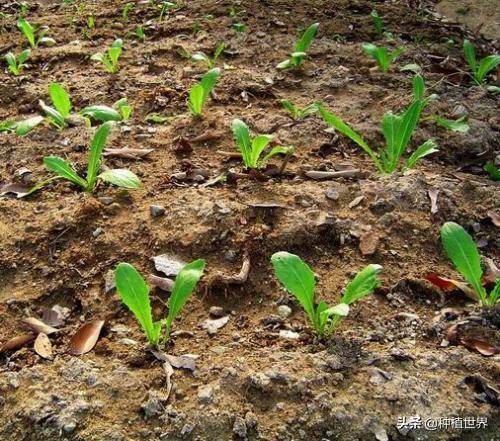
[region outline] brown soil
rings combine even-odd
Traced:
[[[142,177],[142,188],[128,192],[103,185],[92,196],[60,181],[25,199],[0,199],[0,338],[2,342],[23,332],[22,318],[41,316],[44,309],[58,304],[71,310],[62,332],[52,340],[56,353],[54,361],[43,360],[28,346],[1,358],[0,393],[0,440],[305,440],[500,439],[498,402],[464,378],[478,374],[497,390],[500,377],[498,357],[485,357],[460,346],[442,346],[448,326],[468,317],[470,333],[498,345],[500,341],[498,311],[483,311],[458,292],[443,296],[421,278],[430,272],[458,278],[440,245],[439,228],[445,220],[456,221],[473,233],[485,257],[499,259],[500,236],[487,212],[500,210],[499,186],[487,178],[481,165],[498,154],[499,130],[498,97],[470,84],[460,47],[464,35],[473,40],[480,53],[495,53],[495,43],[482,40],[450,21],[442,22],[427,2],[377,2],[378,12],[406,50],[388,75],[380,75],[360,50],[360,43],[376,39],[370,19],[371,2],[342,0],[297,2],[286,0],[233,2],[242,17],[229,18],[230,1],[190,1],[161,24],[146,26],[147,42],[126,41],[118,75],[107,74],[88,57],[159,14],[147,1],[137,3],[127,24],[119,19],[124,2],[108,0],[97,2],[38,2],[29,9],[28,21],[48,25],[57,45],[35,50],[21,80],[0,72],[0,119],[22,119],[38,112],[37,101],[46,98],[50,81],[62,82],[69,90],[76,110],[90,104],[108,104],[126,96],[135,109],[130,121],[115,128],[109,143],[112,147],[153,148],[154,152],[140,161],[106,158],[106,166],[129,168]],[[165,397],[165,378],[160,364],[147,352],[144,337],[131,314],[122,306],[114,290],[105,292],[105,276],[120,260],[132,263],[144,274],[154,273],[151,257],[168,252],[186,261],[201,257],[207,259],[207,274],[175,325],[175,330],[193,331],[173,338],[168,353],[198,355],[195,373],[175,370],[171,395]],[[384,111],[400,109],[411,101],[411,75],[398,69],[409,62],[423,65],[429,92],[440,95],[425,111],[451,118],[458,105],[466,109],[471,127],[468,133],[454,133],[424,121],[411,144],[433,137],[441,149],[408,174],[377,175],[370,160],[346,138],[326,132],[327,126],[317,115],[293,125],[277,100],[283,97],[301,105],[320,99],[374,143],[380,141],[379,120]],[[292,251],[308,261],[318,276],[318,297],[334,302],[351,276],[369,262],[383,265],[383,288],[355,305],[331,342],[315,341],[298,304],[278,286],[269,262],[271,254],[280,250]],[[246,121],[255,133],[274,133],[282,143],[297,146],[284,175],[263,181],[251,178],[205,187],[194,181],[176,181],[171,175],[194,168],[207,169],[211,178],[228,171],[243,172],[238,160],[224,158],[216,150],[235,151],[229,126],[235,116]],[[18,170],[28,168],[34,183],[48,176],[41,159],[50,154],[64,156],[83,171],[92,129],[39,127],[23,138],[3,133],[0,138],[0,185],[20,180]],[[202,69],[179,56],[175,47],[211,52],[220,40],[229,44],[219,63],[224,71],[202,120],[192,120],[185,107],[187,92]],[[483,416],[490,420],[486,429],[397,430],[397,417],[415,415],[425,418]],[[317,20],[321,29],[301,72],[278,72],[274,66],[288,55],[301,28]],[[83,322],[106,319],[103,334],[92,352],[77,358],[64,353],[68,339]],[[1,19],[0,48],[19,52],[24,43],[15,25],[18,7],[9,1],[0,10],[9,15]],[[333,170],[346,161],[363,170],[363,177],[317,182],[303,177],[303,170]],[[215,304],[231,314],[228,324],[211,337],[199,327]],[[242,285],[215,283],[218,273],[237,274],[247,251],[251,262],[250,278]],[[369,230],[381,237],[374,256],[361,255],[358,237]],[[193,138],[209,131],[219,136],[213,140],[192,143],[192,151],[181,150],[178,138]],[[163,126],[144,122],[146,114],[182,115]],[[168,293],[153,290],[156,315],[164,314]],[[439,189],[438,212],[431,215],[428,190]],[[86,40],[82,35],[87,16],[92,13],[97,25]],[[247,23],[247,33],[238,36],[229,26],[236,20]],[[290,305],[293,314],[284,320],[277,316],[278,305]],[[166,215],[152,219],[149,206],[164,205]],[[297,331],[300,340],[280,338],[279,330]],[[348,206],[358,196],[365,196],[356,207]],[[279,203],[277,208],[254,206],[263,203]],[[202,29],[193,37],[195,23]]]

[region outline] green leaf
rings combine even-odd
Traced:
[[[374,162],[378,169],[382,172],[382,168],[380,162],[375,153],[362,138],[359,134],[358,134],[345,123],[340,118],[333,114],[327,111],[322,105],[318,104],[318,110],[323,119],[330,125],[336,129],[341,133],[349,138],[353,141],[367,153]]]
[[[289,101],[285,99],[281,99],[283,100],[280,100],[281,105],[287,110],[294,119],[298,116],[298,110],[296,106]]]
[[[497,168],[494,163],[490,161],[485,164],[484,169],[489,174],[490,178],[494,181],[500,181],[500,169]]]
[[[97,178],[97,173],[100,167],[102,153],[107,140],[107,138],[113,126],[113,122],[106,122],[99,127],[95,133],[90,146],[90,152],[89,161],[87,169],[87,176],[88,190],[92,191],[95,185]]]
[[[475,290],[481,302],[484,303],[486,298],[486,293],[481,282],[483,272],[482,271],[480,262],[481,260],[476,244],[470,235],[459,225],[453,222],[446,222],[441,229],[441,239],[446,252],[448,256],[452,261],[458,270],[466,280]]]
[[[25,36],[29,43],[32,48],[36,48],[36,45],[34,29],[24,18],[19,18],[17,22],[17,26]]]
[[[500,93],[500,87],[493,85],[488,85],[486,88],[487,91],[493,93]]]
[[[275,156],[279,154],[291,155],[294,151],[295,150],[293,146],[276,146],[271,149],[269,153],[265,155],[263,159],[260,161],[259,166],[264,166],[268,161],[270,159],[274,156]]]
[[[251,167],[251,152],[252,152],[250,136],[248,126],[242,121],[238,119],[234,119],[232,123],[232,129],[234,138],[237,145],[242,155],[243,162],[246,167]]]
[[[50,37],[42,37],[38,39],[37,44],[38,45],[43,44],[49,46],[55,45],[56,44],[56,40]]]
[[[128,170],[124,169],[110,169],[112,170],[107,170],[99,175],[98,177],[104,181],[110,183],[119,187],[130,189],[137,189],[140,185],[140,181],[138,177],[132,172]]]
[[[39,104],[42,109],[46,114],[48,118],[49,122],[51,122],[55,124],[58,128],[64,128],[66,125],[64,117],[55,109],[51,107],[46,105],[42,100],[39,100]]]
[[[482,83],[489,72],[495,68],[500,64],[500,55],[491,55],[482,59],[477,69],[476,78],[479,83]]]
[[[53,156],[43,157],[43,162],[46,168],[54,172],[58,175],[69,181],[74,183],[84,188],[88,187],[87,186],[87,182],[77,174],[77,172],[63,159],[59,157]]]
[[[17,126],[17,122],[13,121],[7,121],[9,120],[0,122],[0,133],[3,132],[7,132],[15,130],[16,126]]]
[[[80,114],[85,117],[90,117],[94,119],[102,122],[113,121],[122,121],[122,115],[116,110],[108,106],[102,105],[95,105],[86,107],[80,111]]]
[[[308,50],[313,40],[317,34],[319,23],[314,23],[305,30],[297,42],[295,46],[294,52],[299,52],[306,53]]]
[[[372,11],[370,15],[372,19],[373,24],[376,31],[377,36],[382,36],[383,30],[383,24],[382,20],[375,9]]]
[[[345,292],[341,300],[341,302],[349,305],[358,300],[372,293],[380,284],[380,280],[378,279],[378,275],[382,270],[382,266],[375,264],[368,264],[362,271],[358,272],[354,278],[346,287]]]
[[[161,322],[154,323],[152,317],[149,295],[149,289],[145,281],[136,269],[131,265],[127,263],[119,263],[115,270],[115,277],[117,292],[122,301],[135,316],[142,327],[150,344],[154,346],[158,346],[161,327]]]
[[[293,66],[290,59],[287,59],[282,62],[279,63],[276,67],[276,68],[281,69],[287,69]]]
[[[405,72],[403,71],[408,71],[412,72],[416,74],[421,74],[422,72],[422,68],[417,64],[407,64],[400,68],[400,71]]]
[[[500,301],[500,278],[496,278],[496,282],[494,287],[492,291],[491,291],[489,295],[489,299],[488,304],[493,307],[496,303]]]
[[[189,100],[188,105],[191,111],[195,115],[200,115],[202,111],[203,106],[210,93],[214,87],[220,74],[220,68],[214,68],[204,74],[204,75],[198,84],[191,88],[189,96]]]
[[[272,255],[271,260],[274,268],[275,274],[278,279],[291,294],[295,296],[304,309],[316,330],[316,319],[314,307],[314,302],[315,280],[313,271],[310,268],[299,256],[286,252],[278,252]]]
[[[65,118],[70,115],[71,109],[71,102],[70,97],[68,93],[63,86],[57,83],[51,83],[49,86],[49,95],[51,99],[53,104],[62,117]]]
[[[169,300],[169,312],[166,320],[167,338],[169,338],[171,326],[173,322],[182,309],[195,288],[200,278],[202,277],[205,265],[205,260],[201,259],[198,259],[184,266],[177,275],[173,286],[171,296]]]
[[[326,316],[337,315],[342,317],[346,317],[349,313],[350,308],[348,304],[344,303],[340,303],[323,311],[322,312],[321,314]]]
[[[438,151],[437,146],[435,142],[431,140],[427,140],[415,150],[407,160],[407,168],[412,169],[420,159],[430,154]]]
[[[455,120],[446,119],[441,117],[437,115],[434,115],[430,118],[435,121],[438,125],[455,132],[466,132],[469,130],[469,126],[467,122],[467,117],[463,116]]]
[[[260,157],[263,151],[269,143],[273,138],[273,135],[259,135],[254,138],[251,143],[251,150],[250,161],[252,167],[256,167],[258,163]]]
[[[418,74],[414,76],[413,81],[413,90],[414,100],[423,100],[424,98],[425,89],[425,85],[423,77],[419,74]]]
[[[26,49],[22,51],[17,58],[18,64],[20,65],[24,63],[27,60],[31,53],[30,49]]]
[[[463,42],[463,49],[465,57],[466,60],[473,73],[475,73],[477,69],[477,62],[475,50],[473,46],[470,42],[469,40],[465,39]]]
[[[19,136],[23,136],[30,132],[30,131],[45,120],[42,116],[36,116],[31,118],[18,122],[16,128],[16,134]]]
[[[122,98],[115,103],[115,106],[118,107],[120,115],[122,120],[126,120],[129,119],[132,113],[132,108],[128,103],[126,98]]]

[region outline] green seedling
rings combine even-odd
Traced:
[[[288,111],[292,119],[298,121],[303,119],[308,116],[318,111],[318,107],[317,103],[313,103],[308,105],[303,108],[298,107],[286,99],[282,99],[280,102],[284,108]]]
[[[231,27],[235,32],[240,33],[241,33],[245,32],[246,28],[246,25],[242,23],[233,23],[231,26]]]
[[[8,66],[8,69],[13,75],[18,76],[21,72],[26,66],[25,62],[29,57],[31,53],[30,49],[26,49],[17,56],[11,52],[9,52],[5,55],[5,59]]]
[[[143,26],[140,26],[140,25],[136,27],[133,32],[130,32],[126,35],[131,38],[135,38],[140,41],[144,43],[145,42],[147,38],[145,34]]]
[[[20,10],[20,15],[21,17],[25,17],[28,13],[29,9],[29,6],[27,2],[22,2],[19,4]]]
[[[495,166],[494,162],[490,161],[485,164],[484,169],[488,174],[491,180],[496,181],[500,181],[500,170],[499,168]]]
[[[288,157],[293,153],[294,149],[292,146],[274,146],[262,159],[261,157],[264,151],[273,138],[273,135],[259,135],[253,138],[250,137],[250,133],[247,125],[242,121],[236,118],[232,123],[232,130],[236,144],[240,151],[242,156],[243,162],[246,168],[257,169],[265,166],[269,159],[279,154],[284,154]]]
[[[465,58],[469,66],[471,71],[471,75],[474,81],[478,85],[482,85],[485,83],[488,73],[498,66],[500,63],[500,55],[490,55],[478,60],[476,56],[476,52],[474,47],[469,40],[465,39],[463,43],[463,49]]]
[[[386,73],[388,72],[391,66],[392,62],[396,60],[402,53],[404,49],[400,48],[391,51],[387,48],[383,46],[377,46],[371,43],[363,43],[362,47],[365,54],[373,58],[377,63],[381,72]]]
[[[294,50],[291,54],[289,59],[285,60],[277,65],[278,70],[279,69],[298,68],[302,63],[306,56],[312,42],[316,35],[318,31],[319,23],[314,23],[305,30],[297,42],[295,46]]]
[[[169,311],[166,318],[158,321],[153,321],[149,293],[149,288],[145,281],[136,269],[131,265],[127,263],[119,263],[115,270],[115,278],[117,291],[122,301],[129,309],[133,313],[143,329],[150,344],[155,348],[159,345],[163,326],[165,326],[165,343],[170,337],[171,325],[180,312],[195,289],[197,284],[202,276],[206,262],[202,259],[198,259],[184,266],[177,275],[172,288],[172,292],[169,301]]]
[[[476,244],[473,239],[462,226],[453,222],[446,222],[441,229],[441,239],[447,255],[454,264],[456,268],[473,289],[477,296],[479,303],[483,306],[493,306],[500,301],[500,278],[497,277],[495,285],[491,292],[488,294],[483,286],[482,281],[483,272],[481,266],[481,258]]]
[[[133,10],[134,6],[135,6],[133,2],[128,2],[123,7],[121,16],[123,21],[128,22],[129,20],[129,15],[132,10]]]
[[[203,107],[209,95],[213,89],[220,75],[220,68],[214,68],[205,73],[201,79],[199,83],[192,87],[189,93],[188,107],[194,116],[200,116],[202,112]]]
[[[57,174],[57,176],[78,185],[88,192],[94,191],[100,181],[104,181],[122,188],[135,189],[139,187],[140,181],[138,177],[130,171],[125,169],[110,169],[98,174],[101,164],[102,154],[109,134],[112,128],[112,122],[107,122],[100,126],[97,130],[91,142],[86,178],[81,177],[69,163],[60,157],[52,156],[45,157],[43,160],[45,167]]]
[[[145,121],[150,122],[156,124],[163,124],[168,122],[174,117],[169,117],[161,115],[157,113],[151,113],[153,114],[149,114],[145,117]]]
[[[129,119],[132,113],[133,109],[128,103],[126,98],[123,98],[114,103],[114,107],[110,107],[105,105],[98,105],[90,106],[86,107],[80,111],[81,115],[86,118],[91,119],[102,122],[115,121],[123,121]]]
[[[95,19],[93,15],[89,15],[86,20],[86,23],[88,30],[92,31],[95,27]]]
[[[417,75],[413,82],[414,100],[402,114],[395,114],[388,112],[383,115],[381,123],[381,128],[386,141],[385,148],[375,152],[364,140],[361,136],[337,116],[329,112],[319,103],[318,107],[319,113],[326,122],[353,141],[367,153],[373,161],[380,173],[385,174],[391,174],[397,169],[401,159],[407,148],[420,119],[421,113],[428,100],[432,97],[424,98],[424,83],[422,77]],[[432,140],[428,140],[415,149],[406,162],[406,169],[412,169],[420,159],[432,153],[437,152],[437,146]]]
[[[23,34],[32,48],[36,48],[40,45],[52,45],[56,43],[56,42],[53,38],[45,36],[49,29],[49,27],[45,26],[40,27],[38,30],[34,27],[27,21],[23,18],[19,18],[17,22],[17,26]]]
[[[160,14],[159,17],[159,21],[162,21],[165,15],[171,10],[177,9],[178,5],[172,2],[168,1],[163,1],[161,4]]]
[[[66,119],[70,114],[72,106],[69,94],[64,88],[63,86],[57,83],[51,83],[49,86],[49,95],[52,101],[53,107],[46,105],[41,99],[39,102],[40,106],[45,113],[47,121],[55,126],[61,130],[67,126]]]
[[[431,115],[425,118],[426,119],[434,121],[438,125],[447,129],[454,132],[460,132],[464,133],[469,130],[469,126],[467,120],[467,116],[463,116],[455,120],[446,119],[437,115]]]
[[[316,283],[314,274],[310,267],[298,256],[287,252],[276,252],[271,258],[276,276],[281,283],[298,301],[304,310],[316,334],[321,337],[327,337],[333,333],[342,319],[348,315],[351,304],[372,293],[381,284],[377,276],[382,270],[381,265],[371,264],[367,266],[355,276],[353,280],[349,282],[339,303],[330,307],[323,300],[316,304],[315,299],[315,291]]]
[[[191,60],[196,62],[200,62],[200,61],[205,63],[209,69],[213,69],[216,65],[217,60],[223,51],[225,47],[225,43],[220,43],[216,48],[212,57],[208,56],[203,52],[196,52],[191,56]]]
[[[377,11],[375,9],[371,12],[370,16],[376,32],[378,38],[382,37],[383,33],[383,22]]]
[[[116,39],[106,53],[97,53],[91,56],[91,60],[100,62],[104,67],[106,71],[113,74],[117,73],[119,69],[118,65],[118,61],[120,56],[122,52],[123,42],[121,39]]]

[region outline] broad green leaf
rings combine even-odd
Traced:
[[[16,134],[19,136],[23,136],[30,132],[30,131],[45,120],[42,116],[34,116],[36,117],[29,118],[25,120],[18,122],[16,126]]]
[[[500,87],[493,85],[488,85],[486,88],[487,91],[493,93],[500,93]]]
[[[97,179],[97,175],[101,162],[101,157],[109,134],[112,128],[113,124],[112,122],[106,122],[99,127],[95,133],[93,138],[91,142],[90,149],[89,161],[87,169],[87,182],[89,187],[88,190],[92,191],[95,185]]]
[[[202,277],[205,265],[205,260],[201,259],[198,259],[184,266],[177,275],[173,286],[171,296],[169,300],[169,312],[166,320],[167,338],[170,334],[171,325],[184,306],[190,296],[193,292],[200,278]]]
[[[59,113],[65,118],[70,115],[71,109],[71,102],[70,97],[68,93],[63,86],[57,83],[51,83],[49,86],[49,95],[51,99],[53,104]]]
[[[250,161],[252,167],[256,167],[259,159],[263,151],[269,143],[273,138],[273,135],[259,135],[254,138],[251,142],[251,150]]]
[[[17,26],[25,36],[29,43],[32,48],[36,48],[35,33],[34,28],[23,18],[19,18],[17,22]]]
[[[203,97],[203,101],[205,102],[208,96],[213,89],[219,77],[220,73],[220,68],[214,68],[205,73],[200,81],[200,85],[202,85],[204,94]]]
[[[234,138],[237,145],[242,155],[243,161],[246,167],[251,167],[251,150],[252,152],[250,136],[248,126],[242,121],[238,119],[234,119],[232,123],[232,129]]]
[[[299,256],[286,252],[278,252],[272,255],[271,260],[274,268],[275,274],[278,279],[291,294],[295,296],[306,312],[312,324],[316,327],[316,320],[314,306],[314,302],[315,280],[313,271],[310,268]]]
[[[94,119],[102,122],[113,121],[121,121],[122,117],[120,113],[116,110],[110,107],[103,105],[95,105],[93,106],[89,106],[81,110],[80,114],[85,117],[90,117]]]
[[[56,40],[54,38],[48,37],[42,37],[40,38],[39,38],[37,43],[38,45],[42,44],[44,45],[51,46],[56,44]]]
[[[15,130],[16,126],[17,126],[17,122],[13,121],[2,121],[4,122],[0,122],[0,133],[3,132],[7,132]]]
[[[486,299],[486,293],[481,282],[482,278],[481,259],[476,244],[470,235],[459,225],[453,222],[446,222],[441,229],[441,239],[446,252],[448,256],[452,261],[458,270],[466,280],[475,290],[482,302]]]
[[[21,64],[22,64],[27,60],[31,53],[30,49],[24,49],[19,55],[17,59],[18,63]]]
[[[294,147],[292,146],[276,146],[271,149],[269,153],[265,155],[263,159],[261,160],[259,165],[264,166],[267,162],[270,159],[274,156],[278,155],[279,154],[291,155],[294,151]]]
[[[294,119],[298,116],[298,110],[296,106],[289,101],[285,99],[281,99],[283,100],[280,100],[281,105],[287,110]]]
[[[288,59],[281,62],[276,66],[276,68],[281,69],[286,69],[291,67],[292,65],[290,59]]]
[[[17,62],[16,57],[12,52],[8,52],[4,57],[9,67],[13,67],[16,71],[18,70],[18,66]]]
[[[485,164],[484,169],[489,174],[490,178],[494,181],[500,181],[500,169],[497,168],[494,163],[490,161]]]
[[[380,285],[380,281],[377,276],[382,270],[382,266],[375,264],[369,264],[364,269],[357,273],[353,280],[349,282],[345,289],[345,293],[342,297],[341,302],[349,305],[367,295],[371,294]]]
[[[496,282],[494,287],[492,291],[490,292],[489,296],[489,300],[488,302],[490,306],[494,306],[496,303],[500,301],[500,278],[496,278]]]
[[[362,138],[359,134],[358,134],[345,123],[340,118],[333,114],[327,111],[322,105],[318,104],[318,110],[323,119],[329,124],[336,129],[341,133],[349,138],[353,141],[367,153],[374,162],[378,169],[382,171],[381,165],[375,153]]]
[[[46,105],[42,100],[39,100],[39,104],[42,109],[46,114],[48,118],[49,122],[51,122],[55,124],[58,128],[64,128],[66,125],[64,117],[55,109],[51,107]]]
[[[337,315],[342,317],[346,317],[349,313],[350,308],[348,304],[344,303],[340,303],[323,311],[322,315],[328,316]]]
[[[161,326],[161,322],[154,323],[152,317],[149,294],[149,289],[145,281],[136,269],[131,265],[127,263],[119,263],[115,270],[115,277],[117,292],[122,301],[135,316],[142,327],[150,344],[156,346],[159,341]]]
[[[104,181],[110,183],[119,187],[130,189],[137,189],[140,185],[140,181],[138,177],[132,172],[128,170],[124,169],[110,169],[112,170],[107,170],[99,175],[98,177]]]
[[[201,115],[203,106],[204,90],[202,84],[197,84],[190,89],[189,96],[188,106],[193,115]]]
[[[295,48],[294,52],[301,52],[306,53],[310,46],[318,31],[319,23],[314,23],[305,30],[297,42]]]
[[[122,98],[115,103],[115,106],[118,107],[120,115],[123,120],[125,120],[129,119],[132,113],[132,108],[128,103],[126,98]]]
[[[446,119],[441,117],[437,115],[433,115],[431,118],[440,126],[452,131],[457,132],[466,132],[469,130],[469,126],[467,122],[467,117],[463,116],[455,120]]]
[[[422,67],[417,64],[407,64],[400,68],[400,71],[404,72],[405,71],[410,71],[415,73],[416,74],[421,74],[422,72]]]
[[[413,79],[413,90],[414,100],[424,100],[425,85],[423,77],[419,74],[417,74]]]
[[[495,68],[500,64],[500,55],[491,55],[482,59],[479,64],[476,75],[478,82],[482,83],[489,72]]]
[[[427,140],[415,150],[407,160],[407,168],[412,169],[420,159],[430,154],[438,151],[437,146],[435,142],[431,140]]]
[[[53,156],[43,157],[43,162],[46,168],[54,172],[60,176],[84,188],[87,186],[87,182],[77,174],[77,172],[63,159],[59,157]]]
[[[382,20],[378,14],[378,13],[374,8],[371,13],[370,15],[372,19],[373,24],[377,34],[378,37],[382,36],[383,32],[383,24]]]
[[[477,62],[475,50],[473,46],[470,42],[469,40],[465,39],[463,42],[463,49],[466,60],[474,74],[476,72],[477,68]]]

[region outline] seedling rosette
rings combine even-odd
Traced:
[[[40,45],[52,45],[56,43],[56,42],[53,38],[45,36],[50,28],[46,26],[42,26],[37,29],[33,26],[26,20],[23,18],[19,18],[17,22],[17,26],[23,34],[31,47],[32,49],[36,48]]]
[[[297,42],[294,49],[289,58],[280,63],[276,66],[278,69],[282,69],[297,68],[301,65],[306,56],[312,42],[316,35],[318,31],[319,23],[314,23],[305,30]]]
[[[106,71],[113,74],[117,73],[119,69],[118,62],[122,52],[123,42],[121,39],[116,39],[113,43],[111,47],[104,53],[99,52],[91,56],[91,60],[100,62],[103,66]]]
[[[220,68],[214,68],[205,73],[201,79],[199,83],[192,87],[189,93],[188,106],[191,112],[195,116],[200,116],[202,113],[203,107],[207,99],[214,87],[220,75]]]
[[[471,71],[471,77],[477,85],[483,85],[486,81],[487,74],[500,65],[500,55],[490,55],[481,59],[477,59],[475,48],[470,41],[466,39],[463,43],[463,49],[465,58]],[[495,92],[495,89],[491,90]]]

